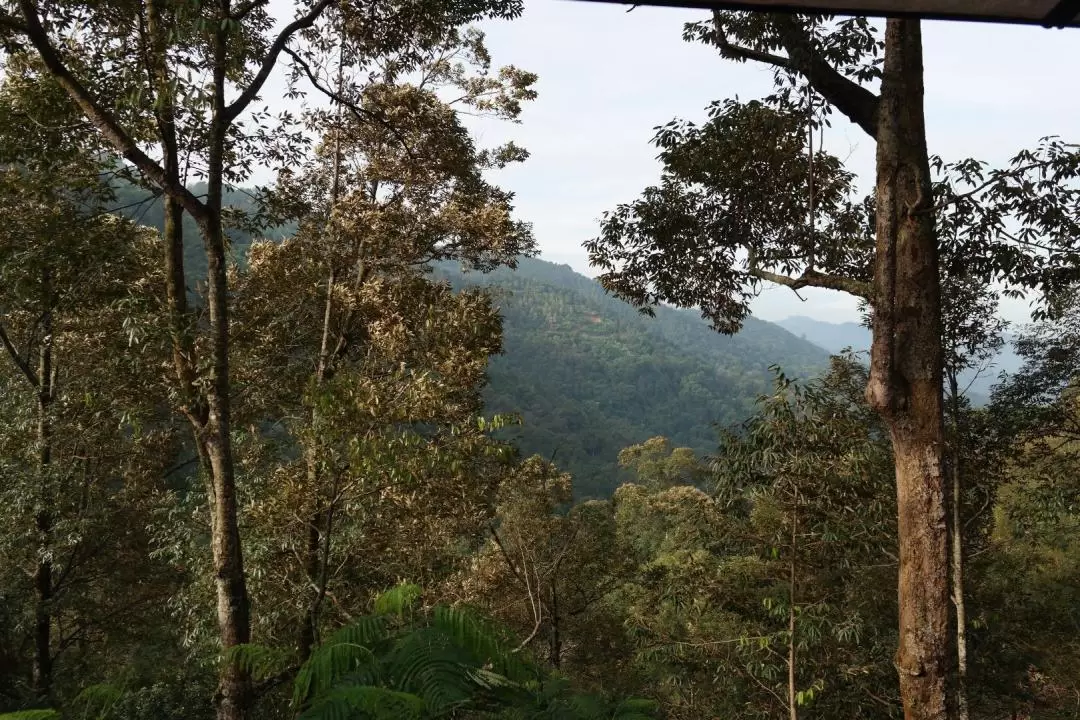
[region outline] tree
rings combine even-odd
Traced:
[[[972,422],[965,397],[966,388],[961,388],[959,378],[964,371],[985,372],[1004,343],[1002,335],[1007,323],[998,317],[998,296],[992,289],[965,274],[962,259],[946,256],[942,269],[943,312],[942,333],[944,357],[943,368],[945,380],[946,426],[948,431],[947,464],[951,488],[949,500],[949,528],[951,596],[955,611],[956,641],[956,711],[958,720],[969,720],[967,630],[968,622],[964,583],[964,528],[976,519],[963,514],[964,487],[968,480],[982,479],[984,490],[991,473],[987,464],[982,465],[983,472],[970,473],[963,460],[971,456],[969,447],[977,443],[971,432],[978,425]]]
[[[648,440],[644,443],[626,448],[620,451],[618,458],[620,467],[631,469],[641,484],[653,491],[666,489],[678,485],[697,485],[704,481],[705,475],[701,463],[690,448],[671,448],[666,438],[656,437]]]
[[[882,38],[866,20],[716,11],[711,22],[689,24],[685,36],[715,45],[725,59],[762,62],[774,68],[777,91],[763,102],[715,104],[705,126],[673,122],[659,129],[655,139],[664,167],[661,184],[605,216],[600,236],[587,244],[591,262],[605,271],[600,278],[608,289],[646,310],[659,301],[700,309],[718,331],[737,331],[761,282],[775,282],[796,290],[809,286],[845,291],[869,301],[873,311],[873,341],[867,399],[887,424],[895,456],[900,548],[900,644],[896,662],[908,719],[945,717],[948,634],[948,566],[943,455],[940,251],[951,240],[934,227],[959,228],[953,237],[967,252],[969,271],[987,283],[993,277],[1054,292],[1070,277],[1074,252],[1067,235],[1078,217],[1068,201],[1079,158],[1073,147],[1050,140],[1036,151],[1022,151],[1008,169],[986,173],[983,163],[933,161],[944,183],[935,190],[925,138],[920,24],[915,20],[889,20]],[[877,141],[877,184],[874,198],[858,203],[849,199],[851,176],[829,154],[805,152],[818,113],[837,109]],[[1020,232],[1005,231],[1006,217],[1022,226]],[[1032,241],[1049,249],[1032,253]],[[880,79],[878,94],[866,87]]]
[[[512,195],[486,182],[482,173],[526,156],[513,146],[480,150],[460,121],[458,108],[515,120],[534,77],[509,67],[493,73],[481,33],[448,28],[445,38],[407,61],[419,78],[416,85],[376,79],[355,88],[340,78],[335,94],[351,107],[377,109],[387,124],[373,124],[342,113],[315,113],[310,122],[326,132],[315,156],[304,167],[283,172],[274,197],[280,212],[298,223],[297,235],[281,243],[254,243],[247,272],[236,276],[237,381],[250,390],[239,413],[253,423],[272,423],[285,431],[275,441],[285,452],[254,454],[246,469],[254,476],[277,475],[275,486],[262,488],[257,520],[278,537],[259,538],[259,542],[288,545],[303,559],[303,573],[283,595],[309,598],[296,642],[300,661],[307,659],[325,623],[321,613],[329,596],[344,612],[399,575],[427,583],[450,547],[477,533],[502,471],[495,456],[503,449],[487,437],[496,424],[477,423],[488,357],[502,348],[498,313],[482,291],[455,292],[426,275],[434,261],[456,261],[482,271],[514,261],[534,248],[529,226],[512,219]],[[296,506],[303,507],[303,528],[291,528]],[[292,455],[301,452],[303,473]],[[439,99],[453,91],[455,101]],[[355,558],[345,567],[338,558]]]
[[[238,492],[232,444],[230,365],[230,306],[226,256],[228,219],[223,203],[225,183],[245,178],[257,160],[291,160],[296,154],[296,133],[289,134],[291,115],[283,115],[276,132],[258,126],[269,118],[265,111],[253,114],[254,127],[242,121],[284,53],[318,86],[317,77],[295,45],[304,37],[311,47],[319,48],[321,21],[339,4],[334,0],[297,5],[295,17],[278,31],[264,1],[236,2],[226,0],[193,6],[163,6],[158,3],[38,6],[33,0],[20,0],[0,8],[0,25],[12,50],[36,52],[47,69],[118,157],[123,157],[140,179],[166,195],[164,249],[178,409],[189,421],[198,450],[210,503],[213,566],[220,642],[224,649],[250,641],[251,613],[241,545]],[[485,16],[512,17],[520,13],[520,2],[417,3],[391,10],[375,5],[340,5],[339,21],[332,26],[356,38],[353,62],[360,66],[401,51],[403,57],[439,43],[447,30]],[[207,254],[206,325],[194,324],[186,296],[182,217],[185,212],[196,221]],[[224,664],[217,701],[221,720],[245,717],[253,699],[249,680],[239,666]],[[202,199],[185,186],[181,160],[187,154],[208,183]],[[366,120],[379,114],[353,104],[350,109]],[[154,158],[145,141],[151,139],[159,147],[160,159]]]
[[[448,583],[448,595],[485,608],[523,637],[518,652],[528,649],[546,665],[602,690],[611,690],[612,680],[605,671],[612,656],[610,644],[617,644],[618,628],[606,605],[607,595],[620,583],[628,566],[616,543],[611,502],[588,501],[566,508],[572,498],[571,477],[536,455],[517,465],[499,488],[496,513],[489,527],[490,541],[481,548],[467,568]]]
[[[12,510],[3,523],[3,573],[11,590],[12,612],[21,615],[24,577],[32,577],[32,612],[17,625],[32,628],[32,696],[39,702],[51,700],[59,685],[55,668],[61,658],[91,663],[96,641],[123,637],[122,620],[133,621],[173,582],[161,566],[147,556],[150,540],[144,527],[124,528],[154,507],[159,486],[144,476],[164,470],[174,437],[160,414],[161,394],[145,371],[160,359],[153,339],[141,337],[135,328],[158,313],[148,280],[154,276],[149,233],[101,210],[109,192],[101,177],[103,169],[94,156],[97,145],[70,111],[61,90],[27,57],[10,57],[0,92],[0,205],[4,216],[19,219],[0,228],[0,331],[4,434],[0,446],[5,478],[4,505]],[[109,599],[141,573],[146,584],[112,604]],[[26,650],[25,637],[11,645],[16,654]]]
[[[895,690],[880,686],[888,669],[879,658],[881,645],[893,641],[894,608],[880,603],[881,570],[894,567],[892,506],[881,501],[892,471],[886,430],[862,397],[867,371],[852,357],[834,357],[829,373],[809,383],[790,379],[777,369],[774,392],[760,400],[758,413],[735,432],[726,431],[714,463],[719,497],[749,506],[749,536],[760,556],[768,557],[767,571],[774,585],[763,600],[773,628],[762,632],[773,657],[761,662],[786,665],[786,697],[782,693],[782,672],[761,679],[776,686],[775,697],[783,697],[786,712],[793,717],[804,704],[829,717],[872,713],[891,716]],[[846,677],[841,668],[861,668]]]

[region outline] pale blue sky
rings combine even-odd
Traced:
[[[495,180],[516,193],[519,217],[533,223],[543,257],[593,276],[581,243],[596,235],[602,212],[634,198],[659,175],[652,129],[676,117],[701,120],[710,101],[735,96],[745,99],[763,96],[771,90],[771,71],[759,65],[726,62],[708,47],[681,40],[683,22],[709,17],[706,11],[643,7],[627,12],[627,6],[572,0],[527,0],[524,16],[516,21],[484,24],[495,65],[511,64],[538,73],[538,99],[526,107],[520,124],[480,120],[469,121],[485,145],[513,139],[533,153],[529,161],[496,174]],[[1046,30],[1041,28],[967,23],[924,23],[927,125],[931,152],[949,159],[974,156],[999,164],[1047,134],[1080,140],[1080,30]],[[855,300],[842,294],[823,290],[805,290],[803,303],[785,288],[768,288],[752,307],[758,316],[772,321],[799,314],[836,322],[857,319]],[[834,128],[826,134],[826,149],[847,160],[868,191],[873,169],[874,144],[858,129],[834,115]],[[1028,314],[1026,302],[1007,300],[1002,313],[1010,320],[1023,322]],[[283,89],[283,72],[276,72],[265,94],[272,106]],[[287,16],[288,0],[271,0]],[[260,170],[257,182],[271,179]]]
[[[707,16],[703,11],[640,7],[628,13],[626,6],[564,0],[527,0],[525,16],[517,21],[486,24],[489,46],[496,64],[513,64],[539,74],[539,98],[525,110],[520,126],[479,121],[473,124],[486,144],[511,138],[529,149],[533,156],[524,164],[499,173],[499,183],[516,192],[520,217],[533,222],[543,257],[592,275],[581,243],[595,235],[602,212],[631,199],[659,177],[654,148],[649,143],[655,127],[675,117],[702,119],[708,102],[727,97],[753,98],[766,94],[771,88],[771,71],[753,64],[741,65],[722,60],[707,47],[681,41],[682,23]],[[999,162],[1045,135],[1080,136],[1080,84],[1075,73],[1080,64],[1080,30],[1051,30],[978,24],[933,22],[925,24],[926,110],[931,151],[949,158],[973,156]],[[856,319],[854,300],[830,291],[808,291],[802,303],[787,289],[767,290],[753,308],[765,320],[800,314],[836,321]],[[863,178],[872,178],[873,144],[860,130],[838,121],[826,140],[827,149],[849,160],[849,166]],[[1020,320],[1027,314],[1023,302],[1003,308],[1009,319]]]

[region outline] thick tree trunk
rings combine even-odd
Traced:
[[[963,569],[963,550],[961,514],[961,493],[960,414],[960,402],[957,378],[955,372],[949,371],[950,409],[953,440],[951,446],[949,468],[951,480],[951,562],[952,596],[955,609],[957,662],[956,669],[956,720],[969,720],[967,689],[966,606],[964,596]]]
[[[207,297],[211,342],[211,370],[206,394],[207,421],[203,434],[211,467],[212,501],[212,554],[216,587],[219,633],[223,650],[250,642],[250,605],[247,591],[239,524],[238,501],[231,444],[228,289],[224,231],[222,217],[224,166],[228,127],[225,97],[228,27],[218,27],[213,39],[213,95],[208,148],[206,215],[201,227],[208,264]],[[223,664],[216,701],[218,720],[243,720],[248,717],[253,697],[250,677],[236,662]],[[230,17],[229,0],[222,0],[219,7],[220,18]]]
[[[942,361],[940,294],[937,249],[931,207],[931,191],[923,109],[923,76],[920,23],[915,20],[889,19],[886,27],[885,58],[877,130],[876,248],[871,373],[866,399],[883,417],[890,430],[896,466],[899,549],[899,648],[896,659],[906,720],[946,720],[946,680],[948,637],[948,563],[943,464]]]
[[[52,457],[52,425],[51,421],[54,371],[52,351],[53,339],[51,273],[47,267],[42,273],[43,320],[41,329],[42,337],[38,358],[37,419],[38,464],[40,504],[35,519],[39,545],[39,556],[34,575],[35,598],[34,653],[32,676],[34,696],[39,700],[46,700],[51,696],[53,677],[51,635],[53,590],[52,563],[50,559],[53,518],[50,481]]]

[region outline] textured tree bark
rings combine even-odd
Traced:
[[[931,191],[923,109],[923,74],[920,23],[915,20],[889,19],[886,27],[885,56],[877,129],[876,245],[871,373],[866,399],[882,416],[890,430],[896,463],[899,551],[899,647],[896,660],[906,720],[946,720],[946,683],[948,636],[948,565],[943,463],[942,362],[940,287],[936,239],[931,213]]]
[[[239,526],[238,500],[231,441],[229,362],[228,358],[229,338],[226,268],[220,210],[221,175],[211,172],[208,193],[211,206],[210,218],[204,227],[204,237],[208,258],[208,301],[211,339],[211,377],[206,393],[207,422],[202,432],[210,467],[212,494],[212,550],[219,630],[222,647],[226,649],[250,642],[250,610],[245,577]],[[241,720],[246,717],[251,700],[250,677],[234,663],[226,663],[222,671],[217,699],[218,720]]]

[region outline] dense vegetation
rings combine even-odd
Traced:
[[[575,477],[575,494],[580,497],[608,497],[629,475],[616,464],[619,450],[658,435],[703,454],[715,447],[716,427],[740,422],[751,415],[756,398],[768,389],[770,363],[779,363],[794,374],[811,377],[825,368],[828,355],[807,342],[802,342],[769,323],[752,319],[738,336],[727,337],[709,333],[695,313],[661,307],[655,319],[646,318],[604,292],[598,284],[568,268],[533,258],[520,258],[515,269],[499,269],[486,274],[460,272],[460,267],[446,262],[435,268],[435,277],[459,288],[478,286],[491,290],[501,312],[504,336],[502,353],[491,360],[484,397],[488,412],[520,416],[524,423],[501,432],[527,455],[538,454],[553,459]],[[126,185],[120,212],[138,222],[162,228],[161,203]],[[201,247],[194,242],[185,246],[185,263],[191,278],[205,278],[206,261]],[[252,233],[234,231],[231,246],[235,262],[243,267]],[[236,190],[226,200],[241,212],[253,213],[252,191]],[[290,233],[288,226],[264,233],[271,238]]]
[[[495,413],[520,413],[525,423],[509,434],[526,455],[539,454],[572,473],[578,496],[607,498],[628,475],[615,462],[620,450],[659,434],[703,454],[715,448],[717,427],[740,422],[751,416],[756,398],[769,389],[769,363],[782,363],[791,374],[805,377],[821,372],[827,364],[827,354],[768,323],[752,320],[741,334],[729,338],[710,333],[696,313],[663,307],[650,319],[605,294],[598,284],[564,266],[524,258],[515,270],[498,270],[486,275],[451,275],[455,285],[479,284],[492,290],[504,320],[503,355],[492,358],[485,398],[486,408]]]
[[[761,101],[716,103],[705,126],[676,122],[658,130],[663,181],[606,216],[589,248],[602,284],[537,259],[532,233],[490,171],[527,159],[521,147],[483,147],[460,120],[466,111],[514,122],[535,94],[531,72],[494,65],[475,23],[519,16],[517,0],[302,4],[291,23],[266,3],[0,3],[0,314],[0,715],[1,720],[412,719],[882,718],[1075,718],[1080,708],[1080,286],[1080,151],[1051,139],[1004,170],[934,159],[932,184],[913,88],[921,87],[917,22],[890,19],[884,39],[868,21],[720,12],[687,28],[687,39],[715,45],[724,58],[774,64],[778,91]],[[761,282],[843,288],[872,308],[872,361],[827,356],[809,343],[745,313]],[[860,198],[838,159],[806,147],[806,120],[834,105],[881,143],[879,156],[904,172],[881,174],[875,199]],[[978,407],[960,381],[1002,351],[996,284],[1040,295],[1037,322],[1015,331],[1019,368]],[[275,116],[255,104],[270,73],[288,63],[294,99],[317,92],[333,105]],[[270,188],[240,192],[257,164],[278,171]]]

